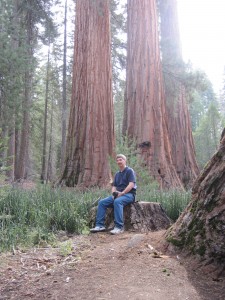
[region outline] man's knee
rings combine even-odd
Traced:
[[[121,205],[123,203],[122,198],[123,197],[119,197],[115,199],[114,202],[114,206],[119,205]]]
[[[98,206],[104,206],[105,202],[105,199],[101,199],[98,203]]]
[[[105,199],[101,199],[98,203],[98,206],[102,206],[107,207],[111,206],[113,202],[113,200],[109,198],[103,198]]]

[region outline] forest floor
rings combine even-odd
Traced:
[[[169,253],[163,250],[161,243],[165,230],[144,234],[129,232],[114,236],[106,232],[87,235],[73,236],[66,240],[67,237],[62,234],[59,238],[62,246],[54,248],[48,246],[27,250],[16,249],[13,254],[0,254],[0,300],[11,299],[46,299],[107,300],[124,300],[128,299],[137,300],[201,300],[220,300],[225,299],[225,278],[214,278],[214,270],[212,266],[201,268],[192,258],[175,253]],[[67,252],[68,245],[72,245],[71,250]]]

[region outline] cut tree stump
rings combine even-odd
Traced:
[[[124,229],[129,230],[143,232],[151,231],[155,231],[163,229],[168,229],[169,226],[172,225],[172,221],[167,215],[160,203],[150,202],[136,202],[131,204],[124,207]],[[113,208],[108,208],[106,215],[105,224],[107,229],[110,229],[114,227],[114,217]],[[90,218],[90,222],[89,224],[92,228],[95,224],[95,219],[97,210],[97,206],[91,209]]]

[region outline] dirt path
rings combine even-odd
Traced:
[[[107,233],[100,233],[87,236],[76,236],[59,248],[47,248],[35,249],[22,253],[18,251],[13,255],[0,255],[0,300],[7,299],[57,299],[61,300],[68,299],[87,300],[91,299],[96,300],[121,300],[126,299],[139,300],[220,300],[225,299],[225,280],[214,281],[209,273],[205,274],[199,270],[188,267],[189,261],[176,255],[170,256],[159,252],[158,243],[164,232],[154,232],[147,234],[126,233],[116,236],[112,236]],[[73,252],[66,256],[66,248],[69,242],[73,247]]]

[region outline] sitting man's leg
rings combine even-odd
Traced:
[[[130,193],[128,193],[124,195],[119,197],[114,200],[114,220],[115,226],[113,230],[109,232],[112,234],[116,234],[121,233],[124,231],[123,226],[124,228],[123,211],[124,206],[125,206],[134,202],[134,194]]]
[[[102,199],[99,201],[97,210],[96,221],[96,225],[94,228],[90,229],[90,232],[93,233],[98,232],[105,231],[105,219],[106,209],[110,207],[113,207],[113,203],[114,201],[112,196],[109,196],[109,197]]]

